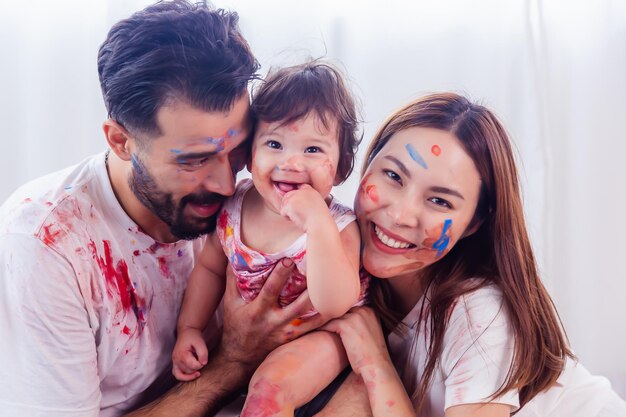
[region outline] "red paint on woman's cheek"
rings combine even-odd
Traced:
[[[365,188],[366,195],[375,203],[379,203],[379,197],[378,192],[375,185],[367,185]]]
[[[431,149],[431,152],[434,154],[432,155],[439,156],[441,153],[441,148],[437,145],[433,145]]]

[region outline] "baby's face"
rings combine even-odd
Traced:
[[[283,196],[288,192],[298,189],[301,184],[309,184],[325,199],[329,194],[336,175],[339,157],[338,131],[336,121],[331,118],[327,129],[316,113],[309,113],[305,118],[299,119],[289,124],[259,122],[253,142],[251,165],[250,169],[255,187],[273,211],[279,212]]]

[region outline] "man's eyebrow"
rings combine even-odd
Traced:
[[[215,155],[220,153],[216,151],[196,152],[184,153],[181,151],[173,149],[169,151],[171,151],[177,161],[182,161],[191,159],[191,160],[208,158]]]
[[[455,196],[463,200],[464,200],[464,197],[457,191],[446,187],[434,186],[430,188],[432,192],[446,194],[450,195]]]
[[[409,171],[403,163],[399,160],[393,156],[389,155],[386,155],[388,156],[383,157],[391,161],[396,164],[401,171],[409,178],[411,178],[411,175]]]

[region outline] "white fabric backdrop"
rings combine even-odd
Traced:
[[[349,1],[283,2],[276,0],[216,0],[217,6],[239,11],[242,28],[265,71],[272,65],[290,64],[308,56],[325,55],[342,65],[363,105],[365,138],[362,151],[378,126],[393,109],[424,93],[442,90],[463,92],[493,108],[505,122],[517,146],[523,182],[527,219],[543,276],[555,300],[575,351],[589,370],[609,376],[619,393],[626,398],[626,313],[626,267],[621,257],[626,253],[626,176],[624,172],[626,144],[623,128],[626,111],[626,0],[508,0],[384,1]],[[144,0],[68,0],[19,2],[0,0],[0,202],[21,183],[75,162],[105,147],[100,127],[105,117],[97,79],[96,52],[111,24],[150,3]],[[346,202],[352,201],[358,179],[356,174],[335,193]]]

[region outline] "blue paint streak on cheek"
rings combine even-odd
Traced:
[[[417,163],[425,169],[429,169],[426,163],[417,150],[410,144],[406,144],[406,149],[409,154],[410,157]]]
[[[446,234],[452,224],[452,219],[446,219],[444,223],[443,229],[439,238],[432,246],[433,249],[437,250],[437,257],[441,256],[446,249],[450,241],[450,237]]]
[[[171,152],[176,155],[178,155],[182,153],[182,150],[178,149],[170,149],[170,153]]]
[[[205,139],[206,143],[208,143],[216,146],[216,152],[220,152],[224,150],[225,148],[224,143],[225,145],[226,139],[225,137],[221,138],[214,138],[210,137]]]

